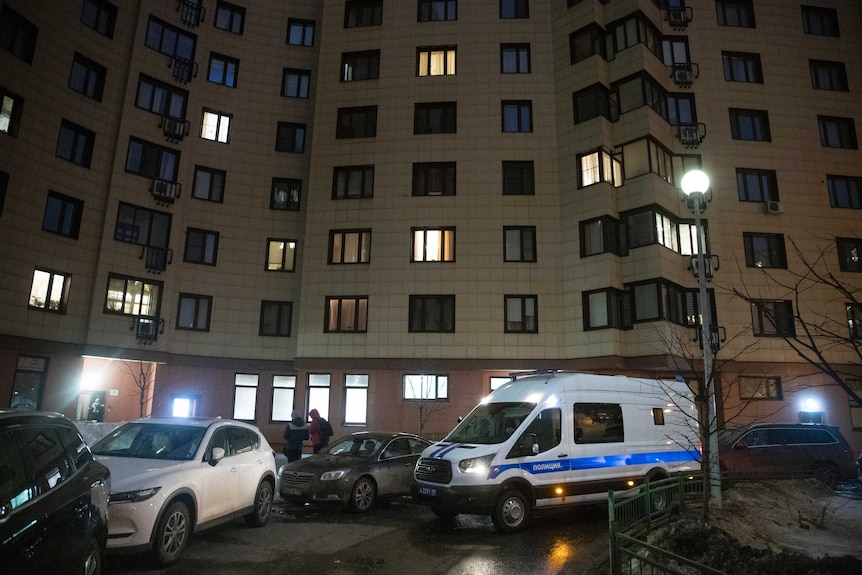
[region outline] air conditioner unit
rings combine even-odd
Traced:
[[[685,86],[691,85],[693,80],[693,75],[691,69],[687,68],[680,67],[674,69],[672,77],[674,82],[678,85]]]
[[[166,135],[170,135],[178,137],[183,137],[183,122],[179,120],[171,118],[166,118],[164,125],[164,132]]]
[[[700,143],[700,137],[699,130],[697,125],[679,125],[679,137],[681,142],[687,145]]]
[[[152,193],[154,197],[161,198],[167,198],[169,195],[169,182],[162,180],[155,180],[153,183]]]
[[[669,9],[667,15],[667,22],[673,26],[686,26],[688,22],[687,17],[685,10],[681,9]]]
[[[765,204],[765,213],[768,214],[774,215],[783,213],[784,209],[782,203],[778,201],[767,201]]]
[[[148,318],[140,317],[137,322],[136,329],[136,338],[142,341],[149,342],[157,340],[159,323],[153,318]]]

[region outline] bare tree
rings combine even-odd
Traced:
[[[426,425],[434,415],[445,407],[445,403],[438,401],[442,393],[448,394],[448,379],[444,380],[439,379],[446,376],[440,376],[434,373],[434,362],[424,362],[413,374],[404,375],[405,396],[414,409],[418,419],[418,435],[422,436]]]

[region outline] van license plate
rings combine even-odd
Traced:
[[[419,487],[418,491],[420,495],[430,496],[432,497],[436,497],[437,493],[436,492],[436,488],[421,486],[423,487]]]

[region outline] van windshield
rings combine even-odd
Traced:
[[[445,441],[480,444],[493,444],[502,443],[518,429],[537,404],[524,402],[513,403],[493,403],[481,404],[448,435]]]

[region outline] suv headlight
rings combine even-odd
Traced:
[[[461,460],[458,464],[459,470],[464,473],[479,474],[483,474],[487,472],[490,465],[496,454],[490,454],[481,457]]]
[[[109,500],[110,503],[119,503],[138,502],[145,501],[157,494],[160,490],[161,486],[138,490],[119,493],[111,493]]]
[[[324,473],[320,476],[320,480],[323,481],[336,480],[340,479],[346,475],[348,471],[346,470],[336,470],[334,471],[329,471]]]

